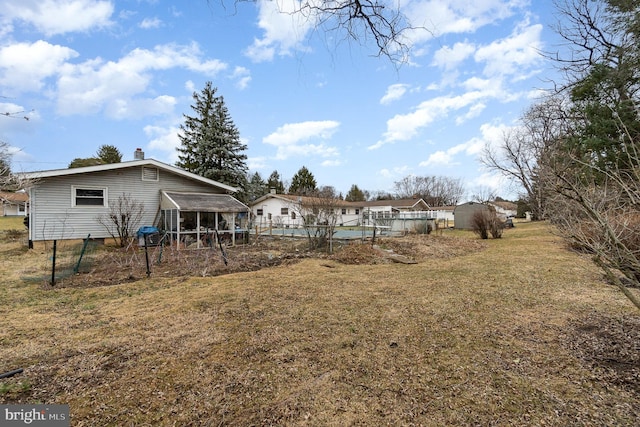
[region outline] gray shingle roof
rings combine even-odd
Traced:
[[[248,207],[230,195],[222,194],[194,193],[163,192],[167,197],[173,201],[177,208],[183,211],[219,212],[245,212],[249,210]]]

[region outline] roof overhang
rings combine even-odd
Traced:
[[[226,194],[197,193],[162,191],[162,198],[161,203],[162,209],[177,209],[184,212],[245,212],[250,211],[248,207],[230,195]]]
[[[26,172],[17,174],[24,179],[36,181],[40,179],[63,176],[76,175],[121,169],[142,166],[153,167],[200,182],[209,185],[217,187],[233,193],[238,191],[238,188],[233,187],[201,176],[187,171],[183,169],[163,163],[153,159],[143,159],[131,161],[75,168],[60,169],[30,172]]]

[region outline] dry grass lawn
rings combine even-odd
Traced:
[[[417,264],[384,263],[365,246],[348,247],[333,257],[308,257],[267,268],[212,277],[156,276],[110,286],[73,286],[53,288],[21,279],[33,265],[42,265],[43,252],[23,250],[21,242],[0,231],[0,373],[23,367],[24,373],[0,381],[0,403],[69,403],[73,426],[172,425],[402,426],[512,426],[603,426],[640,425],[640,315],[617,289],[608,285],[587,257],[569,251],[545,223],[526,223],[506,231],[502,239],[480,242],[473,234],[453,231],[401,241],[381,241],[382,247],[414,256]],[[0,230],[12,228],[0,221]]]

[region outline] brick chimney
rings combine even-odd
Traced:
[[[144,153],[141,148],[136,148],[136,150],[134,153],[134,159],[137,160],[143,160],[144,158]]]

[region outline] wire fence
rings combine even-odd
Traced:
[[[55,286],[59,281],[76,274],[89,272],[96,259],[96,251],[98,247],[98,242],[90,239],[90,234],[81,242],[57,241],[47,242],[45,246],[46,259],[41,266],[35,273],[31,275],[23,276],[23,280],[30,282],[41,282],[50,286]]]

